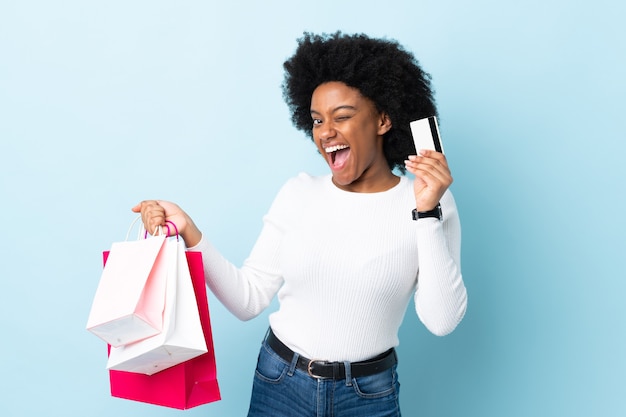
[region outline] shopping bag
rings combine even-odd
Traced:
[[[162,331],[163,314],[165,303],[165,293],[167,273],[167,265],[164,257],[165,235],[161,234],[128,242],[128,233],[125,241],[112,243],[108,256],[94,297],[86,328],[112,346],[118,346],[138,341],[157,334]]]
[[[207,348],[200,320],[200,316],[186,257],[184,244],[178,237],[166,240],[165,248],[168,266],[165,307],[163,317],[163,331],[156,335],[137,342],[112,348],[109,353],[107,368],[151,375],[188,360],[207,352]]]
[[[201,252],[186,251],[186,256],[188,263],[207,349],[207,352],[197,357],[151,375],[112,370],[109,371],[111,395],[115,397],[163,406],[182,410],[217,401],[221,399],[217,376],[216,366],[205,280]]]

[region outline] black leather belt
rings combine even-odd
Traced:
[[[330,362],[310,359],[300,356],[297,361],[296,368],[300,369],[315,378],[342,379],[346,378],[346,371],[344,362]],[[350,372],[352,377],[360,377],[372,375],[388,369],[397,364],[397,357],[394,347],[384,353],[369,360],[358,362],[352,362],[350,365]],[[294,355],[293,351],[278,339],[270,328],[266,341],[269,346],[286,362],[291,363]]]

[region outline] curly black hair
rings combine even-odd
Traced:
[[[305,132],[312,139],[312,119],[310,113],[311,98],[314,91],[320,84],[331,81],[338,81],[359,90],[361,94],[371,100],[379,111],[388,113],[393,127],[385,134],[383,148],[386,160],[392,170],[396,168],[405,174],[404,161],[408,155],[416,153],[409,126],[411,121],[430,116],[437,116],[437,111],[429,73],[424,72],[413,54],[407,51],[395,40],[369,38],[366,34],[347,35],[339,31],[332,34],[324,34],[318,35],[306,32],[298,41],[298,45],[293,56],[284,62],[285,77],[282,86],[282,93],[291,113],[291,120],[296,128]]]

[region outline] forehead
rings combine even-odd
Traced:
[[[341,82],[333,81],[320,84],[314,91],[311,100],[311,111],[321,111],[336,108],[334,107],[345,106],[359,107],[365,105],[370,101],[362,95],[358,89],[349,86]]]

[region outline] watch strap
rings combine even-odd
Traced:
[[[427,218],[436,218],[440,220],[442,220],[442,212],[440,203],[438,203],[436,207],[431,210],[425,211],[417,211],[417,209],[413,209],[412,212],[412,218],[417,221],[418,219]]]

